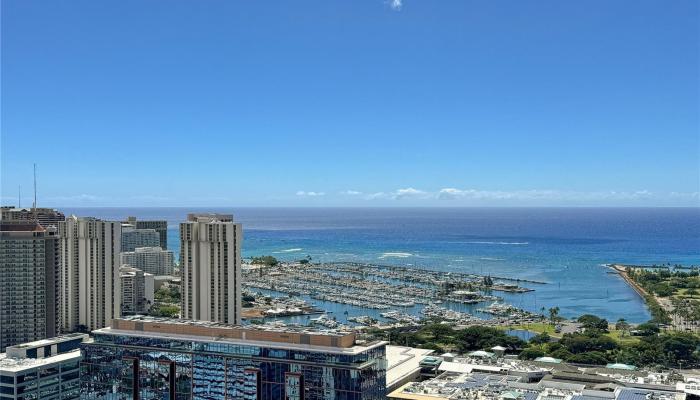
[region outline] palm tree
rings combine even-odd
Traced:
[[[554,307],[549,309],[550,318],[553,325],[554,325],[555,321],[558,316],[560,310],[559,307]]]
[[[615,325],[615,328],[620,331],[621,331],[621,336],[625,336],[624,335],[629,329],[630,325],[626,321],[624,318],[620,318]]]

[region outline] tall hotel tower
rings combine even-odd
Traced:
[[[180,228],[181,252],[180,257],[182,280],[182,311],[181,318],[188,319],[240,324],[241,316],[241,274],[240,270],[241,260],[240,252],[242,239],[242,231],[241,224],[233,222],[233,216],[224,214],[189,214],[186,222],[181,223]]]
[[[58,298],[59,292],[59,263],[58,240],[55,225],[46,228],[33,221],[28,220],[8,221],[3,218],[0,224],[0,352],[4,352],[5,347],[56,336],[59,330]]]
[[[61,319],[64,331],[74,331],[80,328],[91,330],[99,329],[109,325],[112,319],[121,317],[120,271],[121,223],[114,221],[104,221],[97,219],[71,216],[59,224],[59,233],[61,245]]]

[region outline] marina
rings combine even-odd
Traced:
[[[437,320],[459,325],[467,325],[485,322],[490,325],[505,325],[538,319],[540,315],[534,314],[505,303],[503,298],[492,293],[503,290],[514,295],[531,292],[535,289],[515,285],[516,280],[479,275],[380,265],[353,263],[281,263],[273,267],[246,269],[244,273],[244,285],[246,292],[256,294],[253,306],[258,312],[246,310],[249,319],[258,318],[296,324],[319,325],[330,328],[371,326],[380,328],[418,325],[424,320]],[[309,318],[313,313],[322,313],[319,317]],[[543,281],[531,284],[544,285]]]

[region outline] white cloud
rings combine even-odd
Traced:
[[[673,198],[690,199],[700,199],[700,192],[672,192],[668,195]]]
[[[426,197],[430,197],[428,193],[424,191],[416,189],[412,187],[407,188],[399,189],[392,193],[392,198],[396,199],[409,198]]]
[[[401,0],[388,0],[388,5],[389,3],[390,8],[396,11],[400,11],[401,10],[403,5],[403,1]]]
[[[296,195],[299,196],[316,197],[325,195],[325,192],[304,191],[298,191],[297,190]]]
[[[386,193],[382,192],[374,192],[376,193],[372,193],[365,196],[365,199],[370,200],[385,198],[389,197]]]
[[[363,192],[352,190],[345,190],[347,191],[342,191],[341,194],[346,195],[355,196],[363,194],[361,193]]]
[[[58,203],[63,202],[93,202],[101,200],[102,198],[98,196],[90,194],[77,194],[79,195],[65,196],[53,196],[45,198],[50,202]]]
[[[436,198],[443,200],[465,199],[506,200],[557,200],[574,201],[629,200],[638,200],[647,199],[655,197],[654,193],[647,190],[642,190],[630,192],[624,191],[598,191],[590,192],[532,189],[534,190],[504,191],[494,191],[470,189],[443,188],[437,192]]]

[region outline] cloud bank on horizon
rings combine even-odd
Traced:
[[[290,195],[273,195],[261,196],[262,200],[251,199],[240,196],[227,196],[173,197],[155,194],[144,194],[116,197],[82,193],[77,195],[48,195],[40,198],[40,206],[93,206],[97,207],[106,206],[250,206],[456,206],[652,206],[667,206],[700,207],[700,192],[657,192],[648,190],[622,191],[608,190],[588,191],[546,189],[508,190],[488,190],[471,188],[463,189],[448,187],[432,190],[424,190],[412,187],[406,187],[394,190],[382,191],[364,191],[352,189],[339,191],[299,190]],[[16,204],[17,197],[3,196],[3,205]],[[31,205],[25,202],[24,207]]]

